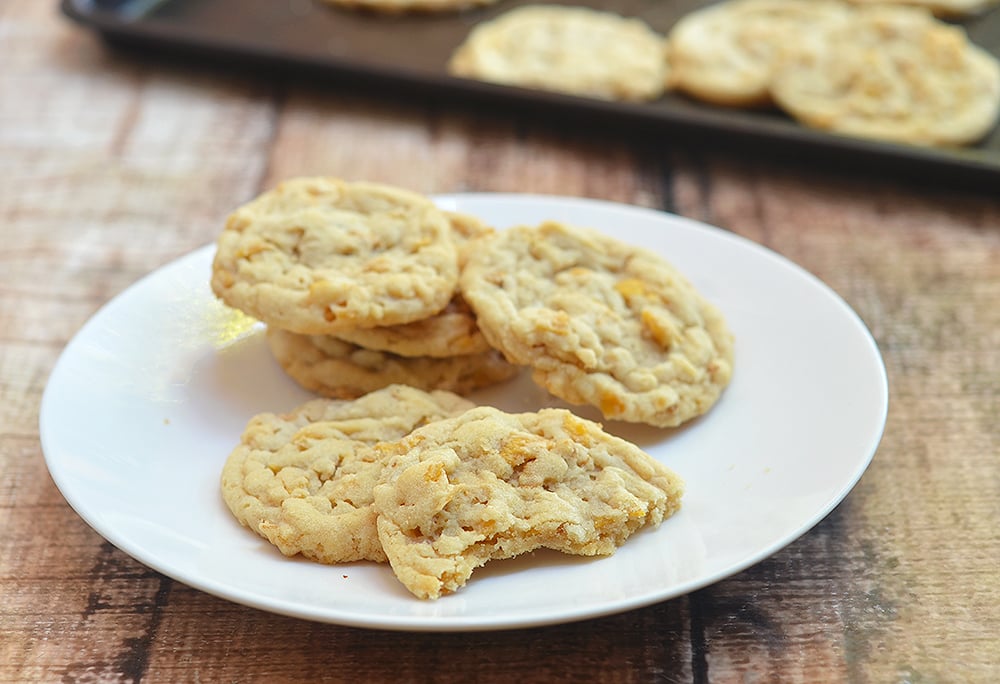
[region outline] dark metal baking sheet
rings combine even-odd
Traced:
[[[476,82],[447,76],[446,61],[474,25],[533,0],[500,0],[490,7],[447,14],[387,16],[336,8],[316,0],[61,0],[64,14],[116,41],[151,47],[182,49],[216,57],[238,58],[359,81],[388,91],[418,89],[441,97],[528,109],[549,116],[583,116],[606,123],[635,126],[666,141],[744,145],[757,151],[846,164],[865,169],[877,167],[909,176],[920,175],[1000,191],[1000,126],[976,146],[958,149],[928,148],[849,138],[803,128],[779,113],[718,108],[671,94],[651,103],[617,103]],[[663,34],[683,15],[711,0],[583,0],[573,3],[640,17]],[[1000,9],[965,21],[971,40],[1000,57]]]

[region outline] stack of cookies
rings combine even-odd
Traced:
[[[544,409],[536,413],[508,414],[489,407],[476,407],[454,394],[439,391],[430,393],[397,384],[352,401],[314,400],[285,415],[264,414],[253,417],[222,470],[222,496],[235,518],[289,556],[298,554],[324,564],[358,561],[389,562],[397,578],[417,598],[434,599],[463,587],[474,571],[489,560],[510,558],[541,547],[584,556],[609,555],[639,529],[656,526],[679,509],[684,484],[674,473],[630,443],[604,432],[600,426],[560,409]]]
[[[499,0],[322,0],[328,4],[347,9],[386,15],[396,15],[410,13],[422,13],[453,12],[493,4]]]
[[[511,378],[520,366],[530,368],[535,382],[568,403],[594,405],[604,417],[671,428],[706,412],[717,400],[731,377],[733,340],[720,313],[675,269],[660,256],[593,231],[552,222],[495,232],[473,217],[442,212],[426,197],[394,187],[328,178],[303,178],[287,181],[232,213],[220,238],[213,266],[212,289],[224,302],[267,323],[268,346],[283,369],[303,387],[329,398],[351,399],[392,384],[463,393]]]
[[[463,393],[511,378],[517,370],[490,348],[477,328],[473,314],[456,291],[465,242],[492,231],[474,218],[442,212],[426,197],[397,188],[369,183],[350,183],[334,178],[301,178],[288,181],[232,212],[219,239],[211,281],[213,291],[226,303],[266,323],[268,345],[282,368],[302,386],[324,396],[347,399],[396,383],[428,390],[439,389]]]

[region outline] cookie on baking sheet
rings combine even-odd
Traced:
[[[494,19],[476,26],[450,59],[448,69],[452,75],[496,83],[560,92],[610,100],[648,101],[656,99],[663,93],[668,77],[663,38],[641,20],[581,7],[530,5],[511,10]]]
[[[344,329],[404,323],[430,316],[443,309],[451,299],[457,282],[458,264],[448,219],[429,199],[409,191],[373,183],[353,183],[334,178],[317,177],[288,180],[232,213],[218,241],[211,282],[213,290],[224,302],[271,325],[306,334],[331,334]]]
[[[655,526],[678,510],[684,484],[674,473],[629,442],[605,433],[600,426],[561,409],[544,409],[538,413],[508,414],[491,407],[478,407],[458,416],[430,424],[395,442],[383,442],[375,448],[384,458],[383,476],[373,490],[379,539],[396,576],[418,598],[433,599],[464,586],[474,570],[491,559],[509,558],[541,547],[579,555],[609,555],[641,527]]]
[[[874,6],[857,9],[847,26],[828,32],[824,40],[791,44],[774,75],[771,92],[779,106],[802,124],[840,134],[920,145],[965,145],[981,139],[995,126],[1000,108],[1000,61],[969,41],[963,29],[937,20],[927,11],[908,7]]]
[[[862,5],[901,5],[924,8],[938,16],[943,17],[959,19],[980,13],[994,6],[1000,4],[1000,0],[849,0],[855,4]]]
[[[474,314],[460,295],[456,295],[444,310],[433,316],[406,324],[346,330],[336,334],[338,338],[365,348],[411,357],[423,356],[444,357],[488,352],[490,347],[478,328]],[[473,216],[445,211],[452,229],[452,236],[458,252],[459,266],[464,265],[466,244],[471,240],[491,234],[493,230]]]
[[[553,394],[572,403],[595,405],[606,418],[646,423],[662,427],[675,426],[709,410],[730,380],[733,358],[733,339],[720,312],[700,295],[685,277],[658,255],[590,230],[548,222],[536,227],[519,227],[499,232],[471,255],[460,280],[463,295],[474,309],[484,336],[512,362],[532,367],[534,380]]]
[[[343,399],[354,398],[391,384],[403,384],[426,390],[445,390],[463,394],[510,379],[518,372],[518,368],[510,364],[496,351],[442,358],[424,357],[406,357],[360,347],[331,336],[307,336],[269,327],[265,334],[271,352],[288,375],[304,388],[324,396]]]
[[[222,471],[221,484],[223,499],[238,521],[272,543],[285,555],[300,555],[326,564],[359,560],[385,561],[376,530],[372,490],[383,468],[370,446],[382,440],[395,440],[430,422],[459,414],[472,407],[471,403],[448,392],[425,392],[405,386],[390,386],[354,401],[314,400],[285,415],[267,413],[252,417],[241,437],[241,441],[228,458]]]
[[[491,5],[499,0],[322,0],[328,4],[354,10],[361,10],[385,14],[421,13],[452,12],[477,7]]]
[[[734,0],[711,5],[687,14],[677,22],[668,34],[668,52],[674,88],[697,99],[724,106],[762,106],[770,103],[769,85],[776,60],[783,46],[790,40],[809,40],[818,32],[845,23],[850,15],[850,9],[842,3],[831,0]]]

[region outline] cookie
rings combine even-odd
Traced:
[[[491,348],[479,329],[473,312],[461,296],[456,296],[443,311],[429,318],[403,325],[351,330],[338,333],[336,338],[370,350],[383,351],[406,357],[423,357],[446,358],[463,355],[488,353]]]
[[[395,442],[383,442],[375,448],[385,460],[383,473],[373,492],[379,539],[397,578],[417,597],[430,600],[463,587],[475,569],[492,559],[509,558],[541,547],[579,555],[609,555],[640,528],[657,525],[679,508],[683,484],[674,473],[630,443],[604,432],[600,426],[561,409],[545,409],[537,413],[508,414],[491,407],[478,407],[455,417],[432,423]]]
[[[379,441],[399,439],[422,425],[467,411],[473,404],[447,392],[426,393],[406,386],[391,386],[353,401],[314,400],[285,415],[267,413],[252,417],[222,471],[221,486],[224,501],[238,521],[272,543],[287,556],[298,554],[324,564],[359,560],[386,561],[376,530],[376,515],[372,507],[374,487],[383,470],[379,454],[370,448]]]
[[[770,81],[775,64],[782,48],[789,40],[808,40],[816,32],[844,23],[850,15],[850,9],[842,3],[824,0],[735,0],[711,5],[686,15],[677,22],[668,34],[668,52],[674,88],[697,99],[718,105],[743,107],[770,105]]]
[[[924,8],[941,17],[959,19],[980,13],[999,4],[1000,0],[849,0],[855,4],[862,5],[890,5],[894,4]]]
[[[647,101],[656,99],[663,93],[668,77],[663,38],[641,20],[579,7],[533,5],[518,8],[477,26],[449,60],[448,69],[452,75],[495,83],[553,91],[609,100]]]
[[[826,34],[825,39],[790,46],[773,77],[772,90],[775,101],[796,120],[808,126],[846,135],[919,145],[961,146],[981,139],[995,126],[1000,108],[1000,64],[996,58],[969,42],[963,28],[943,23],[925,11],[906,7],[875,6],[857,9],[850,24]]]
[[[457,254],[447,217],[426,197],[390,186],[321,178],[298,178],[283,183],[232,213],[218,241],[211,282],[214,293],[226,303],[268,324],[304,334],[332,334],[345,329],[401,324],[428,317],[442,310],[452,298],[458,278]]]
[[[361,10],[390,15],[408,13],[424,13],[453,12],[469,8],[486,6],[497,2],[497,0],[322,0],[328,4],[354,10]]]
[[[444,210],[444,213],[449,223],[452,239],[458,253],[459,263],[460,268],[464,265],[466,252],[469,248],[470,242],[476,239],[488,236],[495,232],[493,228],[487,225],[475,216],[458,212]]]
[[[288,375],[304,388],[324,396],[343,399],[354,398],[391,384],[403,384],[426,390],[441,389],[463,394],[510,379],[519,371],[494,350],[446,358],[420,357],[406,357],[360,347],[331,336],[314,336],[300,335],[276,328],[267,328],[266,337],[271,352]]]
[[[491,349],[477,326],[474,314],[461,296],[455,296],[445,309],[434,316],[406,324],[340,331],[335,337],[365,348],[411,357],[426,356],[442,358],[460,355],[486,353]],[[464,262],[464,252],[469,241],[493,233],[492,229],[474,217],[453,212],[445,212],[452,229],[452,236],[457,248],[460,268]]]
[[[471,255],[461,278],[461,291],[476,313],[483,335],[513,363],[531,366],[534,380],[553,394],[572,403],[595,405],[606,418],[646,423],[662,427],[676,426],[709,410],[730,380],[734,342],[720,312],[703,298],[685,277],[658,255],[590,230],[548,222],[536,227],[519,227],[497,233]]]

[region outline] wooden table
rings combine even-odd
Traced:
[[[600,134],[475,110],[454,111],[442,102],[376,98],[294,80],[121,57],[59,17],[49,2],[8,0],[0,8],[0,542],[0,681],[395,681],[992,682],[1000,677],[1000,192],[963,192],[671,145],[609,132]],[[892,398],[886,434],[872,465],[849,497],[815,529],[756,567],[690,595],[617,616],[532,630],[463,634],[375,632],[281,617],[219,600],[153,572],[104,541],[69,508],[45,470],[38,429],[39,402],[49,373],[67,341],[103,303],[155,268],[215,238],[226,212],[281,179],[310,173],[385,181],[424,192],[525,191],[594,197],[665,209],[721,226],[784,254],[824,280],[855,308],[873,332],[886,359]]]

